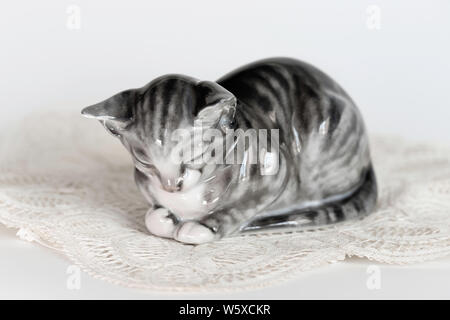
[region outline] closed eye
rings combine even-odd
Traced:
[[[157,170],[153,164],[152,165],[149,158],[142,149],[132,149],[132,154],[137,163],[143,167],[147,169]]]
[[[155,166],[147,162],[143,162],[139,160],[135,157],[135,165],[136,169],[148,176],[154,176],[161,180],[161,176],[160,176],[159,172]]]

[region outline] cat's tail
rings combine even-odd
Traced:
[[[377,197],[377,184],[375,175],[372,165],[364,173],[361,180],[362,182],[356,190],[347,196],[336,201],[329,202],[321,206],[292,210],[272,216],[256,218],[241,229],[241,232],[275,231],[276,230],[312,228],[340,222],[368,215],[373,211],[376,205]]]

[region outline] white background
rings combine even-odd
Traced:
[[[370,132],[390,133],[421,140],[449,141],[450,99],[450,1],[364,1],[205,1],[67,1],[6,1],[0,7],[0,135],[5,125],[19,119],[31,111],[42,109],[79,109],[127,88],[142,86],[157,76],[167,73],[181,73],[212,81],[234,68],[257,59],[273,56],[290,56],[305,60],[317,66],[332,76],[349,92],[361,109]],[[194,298],[384,298],[450,297],[450,259],[407,267],[380,266],[383,280],[381,290],[368,290],[366,286],[368,261],[354,260],[307,273],[299,279],[273,288],[231,295],[213,294],[188,296]],[[36,297],[47,298],[146,298],[187,297],[180,295],[148,293],[116,287],[91,278],[83,273],[81,291],[66,290],[66,269],[69,264],[67,259],[44,248],[16,240],[14,233],[1,227],[0,232],[0,298]],[[81,10],[79,30],[71,28],[68,9],[72,4]],[[375,5],[380,13],[378,22],[371,9]]]

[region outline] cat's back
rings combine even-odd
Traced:
[[[334,194],[347,191],[357,184],[363,171],[370,163],[368,143],[362,118],[353,101],[337,82],[314,66],[298,60],[289,58],[269,58],[244,66],[222,77],[218,82],[243,102],[240,110],[246,119],[256,127],[262,116],[270,118],[275,128],[280,128],[280,137],[286,146],[292,159],[296,164],[297,175],[302,183],[301,195],[310,200],[322,199]]]
[[[241,110],[247,120],[257,125],[259,114],[266,115],[271,119],[273,126],[281,130],[281,135],[288,140],[293,137],[293,126],[298,129],[298,134],[304,136],[299,138],[309,139],[311,133],[317,132],[326,120],[330,119],[325,125],[331,130],[327,130],[329,136],[333,135],[334,131],[341,125],[354,127],[355,123],[361,122],[361,117],[353,101],[337,82],[317,68],[305,62],[296,59],[281,57],[261,60],[244,66],[233,71],[219,79],[218,83],[234,94],[243,103]]]
[[[256,94],[258,94],[258,87],[271,91],[279,90],[293,92],[300,87],[308,90],[313,94],[319,94],[329,90],[344,93],[342,89],[333,79],[317,68],[308,63],[296,59],[285,57],[275,57],[261,60],[245,65],[231,72],[220,78],[217,82],[232,92],[240,98],[244,99]]]
[[[329,113],[338,116],[343,113],[355,113],[356,108],[354,102],[336,81],[317,68],[305,62],[291,58],[281,57],[261,60],[244,66],[233,71],[220,78],[217,82],[231,92],[250,109],[249,112],[263,112],[275,118],[281,129],[296,112],[302,114],[309,118],[316,113]],[[335,108],[329,105],[340,105]],[[307,123],[311,119],[305,119]]]

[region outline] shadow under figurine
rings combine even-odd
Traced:
[[[352,100],[338,84],[325,74],[309,64],[289,58],[273,58],[252,63],[232,72],[215,82],[201,81],[184,75],[166,75],[158,78],[141,88],[123,91],[102,102],[84,109],[81,113],[87,117],[98,119],[110,133],[119,138],[134,160],[136,184],[151,205],[146,217],[146,225],[151,234],[190,244],[201,244],[239,233],[272,230],[291,230],[317,227],[367,215],[374,210],[377,197],[377,185],[371,162],[368,141],[361,115]]]

